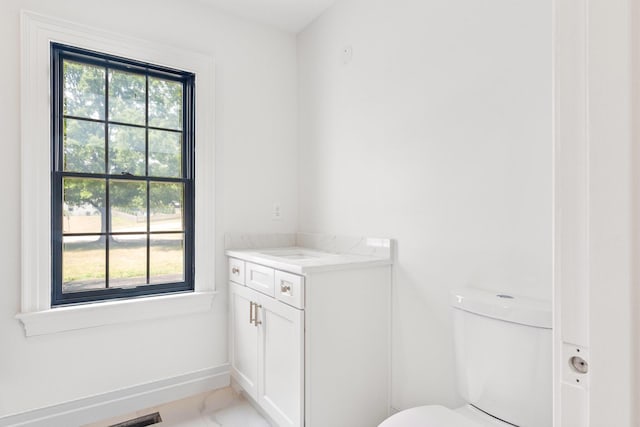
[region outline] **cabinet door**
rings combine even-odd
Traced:
[[[230,283],[230,318],[231,322],[230,341],[230,358],[232,375],[250,396],[257,400],[258,392],[258,341],[259,327],[250,322],[252,305],[257,299],[258,293],[237,284]]]
[[[259,376],[258,401],[261,407],[277,422],[280,427],[299,427],[303,425],[304,361],[304,312],[268,297],[261,296],[258,318],[262,322],[259,326]]]

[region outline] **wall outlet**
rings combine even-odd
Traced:
[[[281,220],[282,217],[281,206],[279,203],[275,203],[273,204],[272,215],[272,220],[276,221]]]

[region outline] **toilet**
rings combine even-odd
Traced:
[[[552,319],[550,302],[470,288],[465,288],[451,294],[457,387],[466,404],[460,408],[452,409],[437,405],[421,406],[399,412],[382,422],[380,427],[552,427]]]

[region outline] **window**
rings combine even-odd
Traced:
[[[51,43],[52,84],[51,227],[52,255],[52,306],[66,304],[194,290],[194,123],[194,74],[59,44]]]
[[[144,40],[22,10],[21,15],[21,178],[21,305],[16,317],[22,324],[27,337],[73,330],[211,312],[216,296],[215,242],[215,117],[215,60],[207,54],[148,40]],[[67,298],[55,300],[52,291],[55,287],[53,275],[55,261],[62,269],[62,259],[54,260],[52,245],[53,222],[52,197],[54,174],[52,170],[52,149],[53,109],[58,108],[58,114],[64,113],[61,104],[52,105],[52,75],[56,75],[60,90],[60,64],[52,61],[52,42],[88,61],[96,61],[96,66],[106,66],[108,59],[114,67],[119,63],[128,66],[127,70],[151,76],[158,72],[169,81],[168,74],[189,80],[188,75],[174,70],[185,70],[196,76],[197,86],[188,81],[183,92],[183,108],[193,105],[188,122],[183,116],[185,143],[192,144],[191,138],[197,141],[197,156],[188,163],[195,164],[195,176],[191,170],[193,201],[184,201],[184,221],[194,221],[191,226],[185,225],[185,257],[190,249],[193,265],[185,259],[185,291],[189,290],[188,275],[192,277],[193,292],[175,292],[157,287],[158,294],[143,298],[131,298],[135,293],[113,296],[114,290],[103,290],[102,295],[115,299],[98,304],[70,304],[97,300],[101,293],[94,294],[95,298],[80,299],[80,294],[63,295]],[[76,46],[89,51],[67,49],[63,46]],[[192,202],[195,210],[187,215],[186,210]],[[93,54],[107,51],[112,57]],[[136,58],[139,62],[127,61],[120,58]],[[191,155],[194,147],[185,147]],[[147,64],[163,64],[162,68]],[[149,288],[164,284],[152,283]],[[59,216],[64,219],[63,211]]]

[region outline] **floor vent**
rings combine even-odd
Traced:
[[[112,427],[144,427],[156,424],[162,422],[162,418],[158,412],[146,415],[119,423],[109,426]]]

